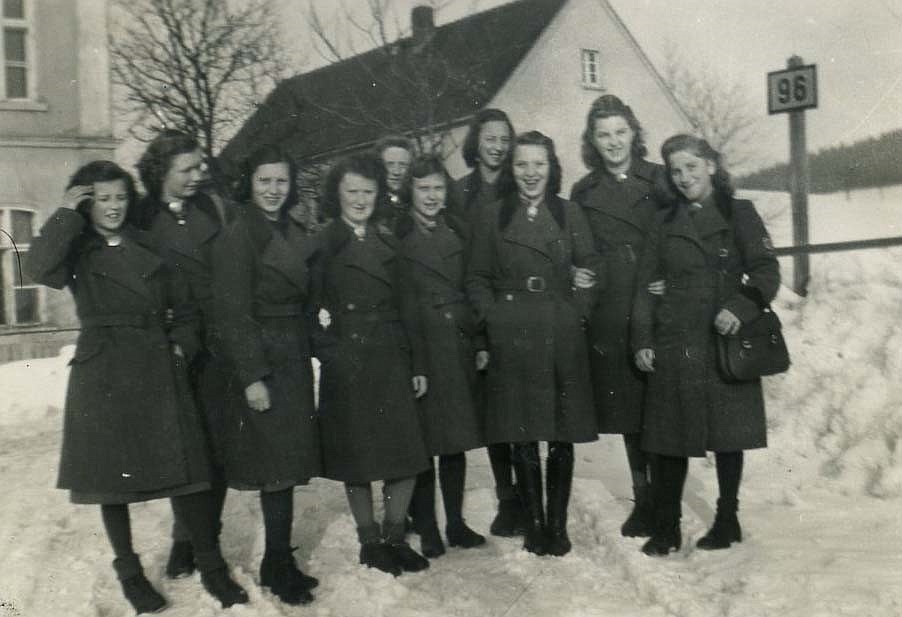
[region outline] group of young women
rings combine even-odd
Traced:
[[[161,609],[166,601],[147,580],[131,543],[128,503],[169,496],[176,519],[167,574],[173,578],[199,570],[203,586],[225,606],[248,601],[220,554],[219,538],[226,488],[259,491],[267,541],[259,581],[287,604],[307,604],[318,581],[300,570],[292,555],[293,487],[319,476],[343,482],[360,543],[359,562],[395,575],[424,569],[446,550],[435,513],[436,465],[445,511],[445,539],[450,547],[475,548],[487,541],[464,522],[465,452],[487,445],[499,507],[490,531],[497,536],[523,535],[526,551],[560,556],[570,551],[567,516],[574,466],[574,444],[596,440],[599,433],[623,434],[636,500],[621,533],[649,537],[642,551],[659,556],[680,548],[680,501],[689,457],[715,451],[720,494],[715,522],[697,546],[721,549],[742,538],[736,510],[743,450],[766,445],[761,382],[728,383],[716,372],[714,337],[735,331],[761,311],[776,293],[780,274],[766,230],[749,202],[736,199],[718,154],[700,138],[677,134],[661,148],[665,167],[647,162],[642,129],[630,107],[609,94],[592,103],[583,137],[583,160],[592,171],[574,186],[569,201],[559,197],[562,173],[553,141],[538,131],[516,134],[506,114],[493,108],[476,114],[462,151],[473,172],[454,183],[434,154],[417,155],[405,138],[386,139],[372,152],[347,156],[328,170],[320,210],[332,222],[314,236],[288,213],[298,203],[297,170],[287,153],[271,145],[256,150],[246,160],[231,209],[204,195],[201,149],[191,136],[166,130],[151,143],[138,166],[147,195],[138,201],[131,176],[110,161],[91,162],[74,174],[61,207],[32,245],[29,264],[33,278],[54,288],[70,287],[82,326],[70,375],[59,483],[77,503],[100,504],[123,592],[139,613]],[[373,481],[382,481],[383,519],[377,522],[372,493]],[[311,357],[320,361],[319,400],[315,401]],[[420,536],[420,554],[405,540],[411,530]],[[540,455],[541,441],[548,442],[544,483]]]

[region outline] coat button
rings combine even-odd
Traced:
[[[513,301],[513,295],[511,294],[506,294],[505,296],[505,300],[508,301]]]
[[[453,318],[451,312],[445,312],[444,315],[445,319],[450,320]]]
[[[353,311],[356,309],[356,305],[352,303],[348,303],[346,307],[347,310],[349,311]]]

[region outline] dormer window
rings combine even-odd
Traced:
[[[582,84],[583,88],[596,89],[602,89],[600,73],[600,54],[598,50],[582,49],[581,54]]]

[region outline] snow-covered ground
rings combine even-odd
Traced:
[[[452,548],[424,573],[396,578],[359,567],[352,521],[340,485],[320,479],[296,490],[295,542],[302,567],[322,579],[313,604],[303,608],[285,607],[255,584],[264,541],[256,495],[231,491],[226,506],[223,545],[236,577],[250,592],[251,604],[230,608],[227,614],[253,616],[308,615],[322,617],[428,616],[783,617],[845,616],[892,617],[902,615],[902,417],[902,327],[898,319],[902,298],[902,248],[812,256],[812,282],[804,300],[784,288],[775,305],[783,321],[794,364],[787,374],[766,379],[770,448],[747,453],[740,515],[746,540],[727,551],[699,552],[693,545],[711,522],[717,486],[712,461],[692,460],[684,503],[684,550],[663,560],[640,554],[641,540],[620,538],[619,527],[631,505],[622,444],[613,436],[579,448],[569,527],[575,548],[566,558],[536,557],[521,550],[519,539],[490,538],[487,547],[466,551]],[[71,348],[58,358],[0,365],[0,575],[0,616],[115,617],[132,614],[116,583],[97,507],[71,505],[65,493],[54,488],[67,361]],[[163,576],[171,514],[165,501],[133,506],[134,541],[150,578],[171,601],[167,615],[191,617],[226,613],[201,589],[198,576],[170,582]],[[902,197],[887,205],[841,196],[812,196],[812,242],[902,234]],[[486,454],[470,452],[466,513],[472,528],[487,531],[495,504]],[[788,243],[786,195],[752,194],[772,229],[778,246]]]

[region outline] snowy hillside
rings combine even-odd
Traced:
[[[794,364],[789,373],[766,380],[770,448],[748,453],[739,511],[746,540],[728,551],[698,552],[693,545],[711,522],[717,492],[713,461],[692,460],[684,503],[683,551],[662,560],[640,554],[641,540],[620,538],[619,526],[631,506],[626,466],[619,437],[579,447],[570,522],[574,551],[564,558],[536,557],[521,550],[519,540],[492,538],[483,549],[451,549],[424,573],[395,578],[358,566],[355,533],[340,484],[319,480],[296,490],[295,542],[302,567],[322,580],[314,603],[301,609],[284,606],[257,586],[257,570],[263,550],[262,523],[256,494],[229,492],[222,545],[238,581],[248,589],[252,603],[223,611],[201,588],[198,576],[171,582],[163,576],[170,522],[168,503],[156,502],[132,507],[135,543],[149,576],[171,603],[166,615],[189,617],[223,614],[251,616],[306,615],[321,617],[506,616],[515,617],[667,617],[827,617],[840,616],[895,617],[902,614],[902,388],[902,249],[814,255],[809,296],[802,300],[784,287],[775,305],[782,319]],[[132,614],[116,583],[97,507],[71,505],[65,493],[54,488],[68,349],[58,358],[0,365],[0,484],[0,617],[118,617]],[[812,199],[812,242],[901,233],[902,216],[890,207],[816,195]],[[465,512],[473,529],[486,532],[495,506],[486,454],[471,452]],[[784,194],[753,194],[779,245],[787,243],[788,200]]]

